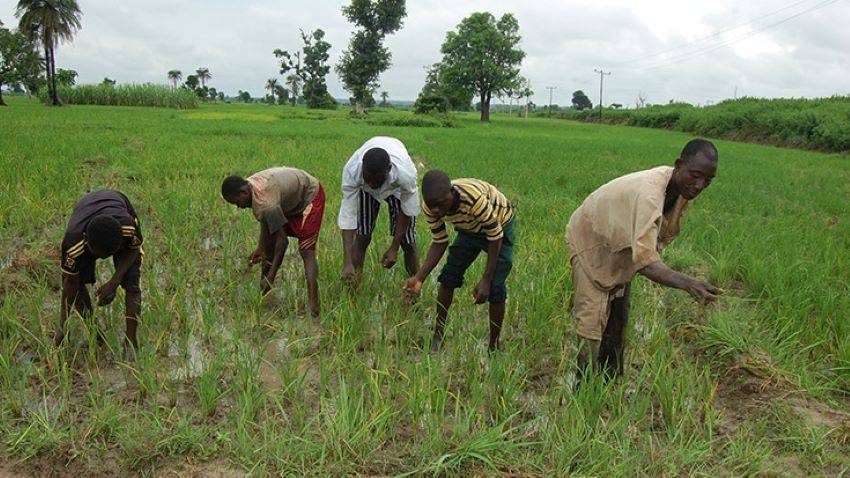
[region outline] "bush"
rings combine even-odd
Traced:
[[[632,126],[673,129],[711,137],[762,142],[777,145],[841,152],[850,151],[850,97],[837,97],[813,99],[767,99],[745,98],[724,101],[713,106],[697,107],[684,103],[651,106],[641,109],[623,110],[603,109],[603,122],[622,123]],[[565,110],[552,113],[555,118],[585,121],[598,121],[598,110]],[[545,108],[535,112],[536,116],[545,117],[548,113]]]
[[[460,123],[456,117],[452,115],[443,113],[419,114],[411,114],[407,112],[390,113],[378,116],[370,116],[365,118],[365,122],[372,125],[407,127],[459,127]]]
[[[119,106],[138,106],[165,107],[181,109],[197,108],[199,99],[194,92],[184,89],[173,89],[168,86],[148,84],[137,85],[133,84],[121,85],[100,85],[57,86],[57,94],[63,102],[69,104],[81,104]],[[46,104],[50,104],[49,91],[45,88],[39,91],[39,99]]]

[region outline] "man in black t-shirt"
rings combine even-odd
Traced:
[[[136,328],[141,308],[140,271],[143,239],[139,222],[134,209],[127,197],[118,191],[104,189],[87,193],[76,205],[73,211],[61,245],[62,297],[60,323],[55,335],[55,344],[60,345],[64,337],[64,326],[72,306],[82,316],[89,316],[92,312],[92,305],[86,284],[94,284],[96,280],[95,264],[97,259],[112,257],[115,271],[111,279],[96,290],[97,305],[103,306],[113,302],[119,284],[125,291],[126,338],[133,347],[137,348]]]

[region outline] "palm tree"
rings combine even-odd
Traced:
[[[16,16],[19,20],[19,31],[28,32],[33,41],[37,39],[42,42],[45,53],[46,68],[52,104],[56,106],[61,105],[56,89],[55,49],[60,41],[67,42],[72,41],[74,35],[81,27],[81,13],[77,0],[19,0],[16,10]]]
[[[208,68],[204,67],[200,68],[196,71],[196,72],[198,79],[201,83],[201,88],[205,87],[205,81],[209,80],[212,77],[210,73]]]
[[[291,105],[295,106],[301,90],[301,78],[295,74],[291,74],[286,77],[286,84],[289,88],[291,94],[290,99]]]
[[[276,78],[272,78],[268,80],[266,84],[265,89],[269,91],[272,97],[272,103],[276,102],[275,101],[275,96],[277,89],[278,84],[278,80]]]
[[[388,93],[387,91],[383,91],[380,93],[380,97],[382,98],[381,106],[387,106],[388,104]]]
[[[183,76],[182,77],[182,72],[179,70],[170,70],[167,74],[168,79],[172,81],[173,83],[174,89],[177,89],[178,82],[182,80]]]

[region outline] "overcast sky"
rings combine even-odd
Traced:
[[[512,13],[518,18],[525,57],[521,71],[531,82],[536,104],[548,103],[547,86],[554,86],[553,103],[568,104],[573,90],[583,89],[596,104],[599,93],[599,76],[593,70],[600,67],[613,73],[605,78],[605,102],[632,105],[641,90],[650,103],[665,103],[671,99],[703,104],[737,96],[782,97],[811,97],[850,93],[850,0],[688,0],[682,1],[638,0],[409,0],[403,28],[385,42],[393,54],[392,67],[382,75],[380,90],[388,91],[392,100],[414,100],[424,81],[424,66],[440,60],[439,50],[446,33],[472,12]],[[81,83],[99,82],[106,76],[121,83],[166,82],[166,71],[179,68],[186,76],[199,67],[208,67],[214,77],[209,84],[233,96],[239,88],[261,97],[266,79],[280,75],[272,51],[276,48],[295,50],[301,45],[298,29],[324,28],[331,46],[331,61],[334,65],[345,48],[352,29],[340,12],[346,1],[226,0],[78,0],[82,13],[82,28],[71,45],[61,45],[57,53],[57,66],[76,69]],[[0,0],[0,20],[9,26],[18,24],[13,14],[17,0]],[[347,98],[333,69],[327,80],[334,97]]]

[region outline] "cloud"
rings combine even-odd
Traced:
[[[446,33],[473,11],[489,11],[498,16],[509,12],[518,17],[524,52],[523,74],[531,80],[536,104],[548,103],[547,86],[557,86],[552,98],[559,104],[568,104],[573,90],[582,89],[597,103],[599,78],[592,70],[601,67],[613,74],[605,78],[605,103],[633,104],[639,90],[646,93],[651,103],[665,103],[671,99],[700,103],[732,97],[737,86],[738,95],[764,96],[821,96],[850,93],[846,84],[850,54],[850,5],[839,1],[768,29],[761,28],[824,2],[820,0],[759,0],[748,2],[705,0],[682,2],[655,0],[599,0],[594,2],[531,0],[520,2],[504,0],[410,0],[403,29],[386,39],[393,56],[391,69],[382,75],[380,90],[388,91],[391,99],[414,100],[425,79],[423,67],[440,59],[439,49]],[[336,65],[353,29],[340,14],[345,1],[316,0],[309,2],[262,0],[243,1],[203,0],[129,2],[120,0],[80,0],[83,27],[72,44],[59,46],[57,65],[78,70],[80,82],[100,82],[104,76],[123,82],[166,82],[166,71],[179,68],[186,76],[201,66],[209,68],[213,76],[211,85],[233,96],[239,88],[261,96],[266,79],[280,75],[272,52],[276,47],[291,50],[301,47],[299,29],[323,28],[331,45],[331,63]],[[7,26],[14,25],[15,0],[0,0],[0,18]],[[348,97],[333,69],[327,80],[335,97]]]

